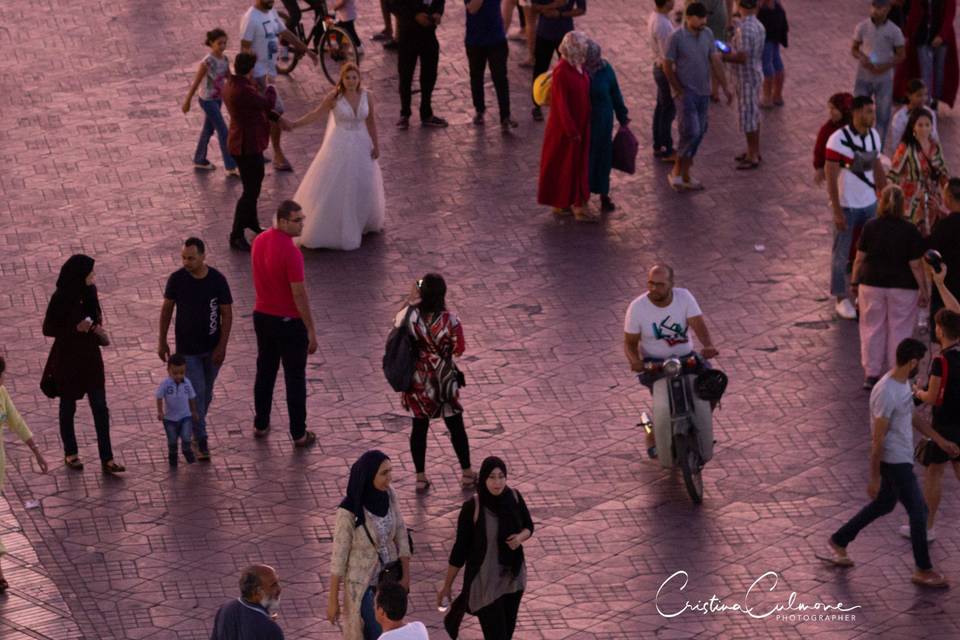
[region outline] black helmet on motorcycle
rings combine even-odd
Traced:
[[[694,390],[696,395],[702,400],[712,402],[716,402],[720,400],[728,384],[728,377],[723,371],[716,369],[708,369],[699,374],[694,381]]]

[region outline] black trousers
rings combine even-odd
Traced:
[[[431,101],[438,74],[439,50],[439,43],[434,32],[431,31],[425,34],[401,34],[398,44],[398,61],[399,89],[401,101],[401,117],[407,118],[411,117],[412,83],[417,61],[420,60],[420,118],[425,121],[433,116]]]
[[[254,428],[261,430],[269,428],[275,382],[281,363],[283,366],[291,437],[296,440],[302,438],[306,431],[306,386],[305,369],[307,361],[308,337],[306,327],[301,319],[274,316],[254,311],[253,318],[258,350],[254,390],[255,408]]]
[[[489,605],[478,610],[476,614],[480,623],[484,640],[511,640],[515,628],[523,592],[519,591],[511,594],[505,594]]]
[[[466,47],[466,51],[469,65],[470,80],[472,99],[475,110],[479,113],[485,112],[484,79],[485,69],[488,64],[497,96],[500,119],[503,120],[510,117],[509,85],[507,76],[508,44],[505,39],[502,43],[490,46],[478,47]]]
[[[357,47],[361,46],[361,41],[355,29],[355,21],[352,20],[346,21],[337,22],[335,25],[345,30],[350,37],[353,45]]]
[[[450,434],[451,440],[460,465],[462,469],[469,469],[471,465],[468,439],[465,429],[462,413],[443,418]],[[427,438],[429,426],[429,419],[413,417],[413,428],[409,440],[416,473],[425,473],[425,460],[427,445]]]
[[[548,70],[552,61],[554,53],[557,52],[561,41],[557,41],[545,39],[538,36],[535,40],[533,78],[534,80],[540,75]],[[531,100],[532,98],[532,90],[531,92]]]
[[[259,223],[257,209],[257,204],[265,174],[263,153],[233,156],[238,166],[242,184],[242,193],[237,202],[232,230],[230,236],[231,240],[238,240],[242,238],[244,229],[248,228],[258,233],[262,230]]]
[[[87,396],[92,412],[97,439],[99,456],[102,463],[113,459],[112,449],[109,430],[109,413],[104,389],[88,391]],[[60,434],[64,449],[65,456],[70,457],[78,454],[78,446],[75,434],[75,417],[77,400],[72,399],[60,398],[59,411],[59,420]]]
[[[282,3],[289,17],[288,18],[285,23],[286,28],[292,32],[296,33],[295,29],[296,25],[300,23],[302,15],[298,0],[282,0]]]

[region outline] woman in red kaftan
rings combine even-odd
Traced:
[[[553,207],[554,214],[561,214],[571,210],[579,221],[595,221],[600,219],[588,210],[589,190],[588,172],[589,164],[591,102],[589,77],[582,68],[589,40],[582,32],[574,31],[566,34],[559,48],[561,59],[554,69],[552,75],[550,109],[543,142],[538,188],[538,203]]]

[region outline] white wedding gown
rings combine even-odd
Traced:
[[[385,201],[382,175],[378,161],[371,158],[373,144],[365,123],[369,110],[367,93],[363,90],[356,114],[345,97],[339,97],[330,113],[324,138],[321,147],[306,173],[293,199],[302,206],[306,220],[299,241],[302,247],[353,250],[360,246],[362,235],[368,232],[378,232],[383,229],[385,214]]]

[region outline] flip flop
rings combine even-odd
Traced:
[[[292,172],[294,167],[288,162],[280,164],[274,164],[274,172]]]
[[[755,161],[744,160],[739,162],[735,168],[739,171],[748,170],[754,170],[760,167],[760,163]]]
[[[475,471],[470,474],[463,474],[460,480],[461,488],[464,490],[473,490],[476,486],[478,475]]]
[[[84,469],[84,464],[77,458],[70,459],[68,458],[64,458],[64,462],[65,466],[72,470],[81,471]]]
[[[426,494],[430,489],[432,485],[431,481],[428,479],[426,480],[417,480],[416,482],[415,493],[419,495]]]

